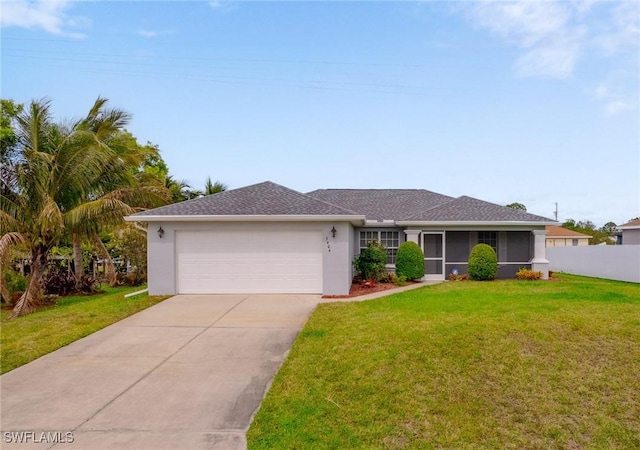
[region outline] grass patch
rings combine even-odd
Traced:
[[[566,275],[559,275],[560,281],[537,282],[513,281],[442,283],[366,302],[321,304],[301,332],[248,431],[249,448],[257,448],[591,448],[626,449],[640,446],[640,285]]]
[[[139,311],[147,308],[167,298],[167,296],[149,296],[145,293],[124,299],[125,294],[138,291],[141,287],[133,287],[106,288],[104,293],[88,296],[71,296],[57,298],[57,305],[43,308],[32,314],[15,319],[8,320],[11,311],[2,310],[0,317],[0,373],[5,373],[105,327]]]

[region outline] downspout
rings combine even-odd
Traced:
[[[148,293],[148,288],[141,290],[127,294],[124,295],[124,298],[128,298],[134,296],[145,293]]]

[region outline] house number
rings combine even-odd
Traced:
[[[331,252],[330,242],[328,236],[326,238],[326,242],[328,250],[328,252]]]

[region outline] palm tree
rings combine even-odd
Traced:
[[[165,186],[171,193],[171,197],[172,203],[177,203],[189,199],[191,191],[190,192],[191,187],[186,180],[176,180],[172,175],[168,175],[165,180]]]
[[[106,168],[94,182],[92,190],[76,199],[77,203],[72,213],[68,215],[66,224],[73,242],[75,274],[78,283],[83,274],[81,244],[83,239],[87,239],[92,243],[95,250],[106,263],[108,280],[111,287],[116,285],[116,272],[111,258],[99,236],[105,229],[124,224],[123,217],[136,212],[136,208],[156,207],[167,203],[170,195],[166,189],[161,186],[158,180],[146,177],[135,170],[143,165],[145,159],[158,155],[157,147],[147,146],[140,146],[131,134],[122,130],[129,120],[129,115],[122,110],[105,108],[107,99],[98,98],[86,117],[74,125],[74,130],[83,130],[92,132],[100,144],[111,149],[112,154]]]
[[[209,195],[222,192],[227,190],[227,186],[221,182],[217,181],[214,183],[212,182],[211,177],[208,177],[205,184],[205,188],[203,194],[204,195]]]
[[[26,110],[17,117],[18,152],[10,163],[12,186],[3,186],[1,197],[1,224],[3,230],[14,233],[27,243],[31,254],[31,271],[25,292],[17,302],[12,316],[19,316],[33,311],[39,302],[42,292],[41,284],[50,250],[62,237],[64,230],[64,215],[79,194],[90,191],[92,182],[104,167],[110,156],[104,147],[95,144],[95,137],[86,132],[70,133],[67,129],[53,123],[50,111],[50,102],[46,100],[32,102]]]
[[[28,314],[36,308],[42,295],[42,281],[50,251],[68,233],[76,238],[95,237],[102,224],[122,221],[123,214],[130,214],[136,210],[130,205],[142,196],[132,180],[131,155],[118,153],[117,148],[108,144],[114,132],[126,123],[128,116],[123,112],[99,114],[107,100],[99,99],[86,120],[67,126],[56,124],[52,120],[49,100],[33,101],[16,119],[17,150],[13,158],[6,165],[11,175],[2,181],[0,192],[0,228],[7,233],[12,233],[12,238],[2,238],[6,243],[25,241],[31,254],[31,270],[24,293],[15,305],[12,317]],[[11,245],[0,245],[0,259]]]

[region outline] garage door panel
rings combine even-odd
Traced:
[[[196,232],[178,231],[176,235],[176,246],[179,293],[322,293],[322,245],[321,234],[316,231],[262,231],[252,232],[228,231],[210,232],[200,231]]]

